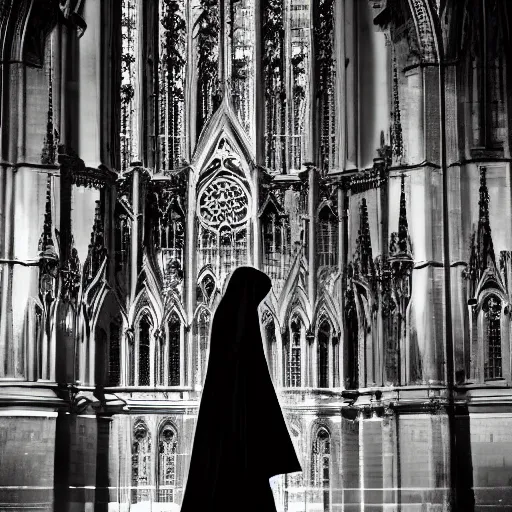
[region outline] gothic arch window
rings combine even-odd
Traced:
[[[37,303],[34,308],[35,320],[35,348],[37,360],[37,379],[43,379],[43,366],[44,350],[43,346],[44,340],[44,313],[42,309]]]
[[[210,312],[206,308],[201,308],[198,313],[196,322],[197,328],[197,340],[199,351],[197,370],[197,374],[200,382],[203,383],[206,376],[207,357],[209,341]]]
[[[145,421],[139,420],[134,424],[132,450],[132,503],[136,503],[150,501],[151,497],[150,489],[152,460],[151,459],[151,437]]]
[[[121,329],[122,321],[119,316],[110,323],[109,342],[109,351],[108,382],[108,386],[120,386],[121,368],[120,362],[121,360],[120,350],[121,336]]]
[[[168,323],[168,338],[169,342],[168,347],[168,353],[169,355],[168,360],[169,364],[168,365],[169,377],[168,382],[169,386],[180,386],[180,349],[181,327],[181,323],[177,314],[173,312],[170,317]]]
[[[227,140],[222,139],[217,148],[214,158],[203,174],[204,178],[199,188],[197,202],[198,234],[198,268],[202,269],[205,265],[210,265],[215,276],[222,282],[232,269],[245,263],[247,259],[247,232],[251,209],[245,180],[240,177],[241,170],[238,157],[233,151]],[[231,169],[238,171],[233,173]]]
[[[169,263],[173,261],[179,262],[181,268],[184,262],[183,252],[185,245],[185,223],[186,221],[184,213],[176,197],[172,197],[160,221],[159,244],[162,252],[163,262],[163,268],[166,268]],[[167,197],[164,193],[164,199]]]
[[[338,265],[338,218],[330,206],[326,205],[320,210],[318,217],[318,238],[317,242],[318,246],[318,262],[319,266],[328,266],[332,267]]]
[[[264,326],[265,339],[267,348],[267,360],[270,374],[275,383],[277,377],[278,364],[277,357],[277,352],[276,329],[274,319],[269,311],[265,310],[262,316],[262,322]]]
[[[151,383],[151,360],[150,356],[151,350],[151,330],[152,324],[148,313],[144,312],[141,316],[137,326],[137,343],[135,348],[136,364],[136,369],[135,373],[136,379],[135,385],[142,386],[149,386]]]
[[[166,423],[161,429],[159,434],[158,475],[158,490],[157,494],[159,502],[165,502],[170,503],[175,501],[176,473],[177,447],[177,438],[176,431],[170,423]]]
[[[345,328],[347,343],[347,354],[346,375],[348,375],[346,385],[347,389],[357,389],[359,386],[359,342],[358,335],[359,329],[354,291],[350,288],[346,291],[345,298]]]
[[[166,374],[166,336],[159,330],[157,330],[154,335],[155,355],[155,384],[158,386],[162,386],[166,384],[165,376]]]
[[[286,387],[299,387],[302,385],[301,376],[301,351],[301,342],[303,327],[299,315],[297,314],[292,317],[289,326],[289,334],[286,338],[286,342],[284,348],[285,372],[286,370],[285,379]]]
[[[187,56],[187,19],[185,2],[173,0],[159,0],[158,49],[158,83],[156,88],[158,100],[158,154],[160,170],[170,170],[181,166],[185,150],[185,104]]]
[[[209,304],[215,292],[216,287],[214,277],[210,274],[206,273],[202,278],[197,287],[196,292],[196,300],[198,304]]]
[[[317,339],[318,343],[318,387],[323,388],[329,388],[329,357],[332,332],[331,326],[327,319],[323,319],[319,326]]]
[[[286,279],[291,262],[291,235],[289,219],[288,215],[282,215],[275,211],[275,208],[267,207],[261,217],[261,225],[263,245],[264,261],[264,271],[273,281]]]
[[[491,295],[486,298],[483,307],[485,321],[484,324],[484,374],[485,380],[502,379],[502,360],[501,333],[502,305],[501,300],[495,295]]]
[[[330,491],[331,441],[329,432],[324,428],[320,428],[313,443],[312,458],[312,485],[318,495],[314,501],[322,503],[324,512],[330,511]]]

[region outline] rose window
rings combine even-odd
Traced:
[[[236,229],[245,224],[248,218],[248,198],[241,183],[230,177],[222,177],[211,182],[203,188],[199,195],[198,208],[198,212],[199,218],[204,225],[210,229],[219,230],[224,226],[228,226],[232,229]]]

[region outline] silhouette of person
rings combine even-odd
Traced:
[[[195,434],[188,477],[182,503],[181,512],[234,511],[277,512],[269,480],[274,475],[302,471],[293,445],[271,380],[263,348],[257,307],[271,289],[271,281],[267,275],[251,267],[239,267],[231,275],[226,290],[213,318],[210,341],[210,352]]]

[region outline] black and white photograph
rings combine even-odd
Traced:
[[[512,512],[512,0],[0,0],[0,512]]]

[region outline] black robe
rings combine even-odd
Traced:
[[[276,507],[268,479],[274,475],[302,471],[289,435],[270,376],[263,348],[257,307],[271,289],[271,281],[265,274],[251,267],[240,267],[233,272],[224,295],[215,313],[212,324],[208,365],[197,421],[189,471],[181,512],[235,511],[276,512]]]

